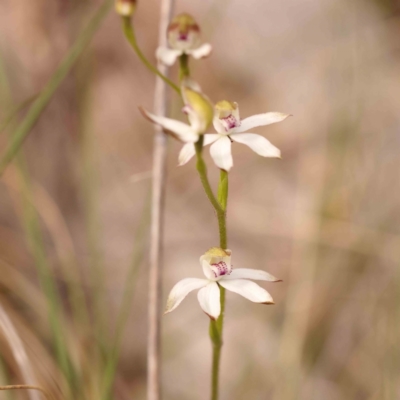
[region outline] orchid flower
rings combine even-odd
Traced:
[[[272,297],[267,291],[248,279],[267,281],[274,282],[279,282],[279,280],[265,271],[252,269],[233,269],[231,263],[231,251],[227,249],[216,248],[212,248],[199,258],[206,279],[194,278],[187,278],[182,280],[175,285],[171,291],[168,298],[165,314],[175,310],[187,295],[194,290],[199,289],[198,296],[198,300],[202,309],[211,319],[216,320],[219,316],[221,312],[220,297],[220,286],[228,290],[236,293],[255,303],[268,304],[274,304]]]
[[[190,125],[176,120],[155,115],[141,108],[140,110],[144,116],[152,122],[162,127],[165,131],[181,141],[187,143],[194,143],[198,141],[200,135],[204,134],[211,124],[214,113],[213,107],[209,99],[202,93],[199,85],[190,79],[185,79],[181,86],[181,91],[184,104],[183,111],[188,117]]]
[[[268,125],[285,120],[290,115],[277,112],[270,112],[251,116],[240,121],[239,108],[237,103],[223,100],[217,103],[215,107],[215,115],[213,121],[213,125],[218,134],[205,134],[204,139],[204,145],[212,144],[210,148],[210,153],[216,165],[221,169],[228,171],[233,167],[233,160],[231,150],[231,143],[234,142],[245,144],[258,154],[264,157],[273,157],[280,158],[280,150],[274,146],[266,139],[262,136],[254,133],[243,133],[255,127]],[[179,165],[184,165],[195,155],[195,149],[193,143],[188,143],[183,146],[179,156]]]
[[[199,46],[200,38],[200,29],[193,17],[188,14],[180,14],[173,19],[169,25],[167,31],[167,37],[170,48],[162,46],[158,48],[156,53],[157,59],[161,61],[164,65],[170,66],[174,64],[177,58],[185,54],[190,55],[196,59],[207,57],[211,53],[212,49],[211,45],[207,43]]]

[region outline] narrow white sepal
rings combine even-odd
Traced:
[[[177,308],[187,295],[192,291],[203,287],[207,285],[209,281],[205,279],[193,278],[187,278],[178,282],[172,289],[168,297],[165,312],[165,314],[170,312]]]
[[[195,147],[194,143],[186,143],[182,148],[179,154],[179,159],[178,157],[179,162],[179,166],[181,166],[187,163],[195,154]]]
[[[219,282],[220,285],[226,289],[242,296],[253,302],[259,303],[270,304],[274,304],[271,296],[266,290],[262,288],[257,284],[253,282],[243,279],[229,280],[221,279]]]
[[[158,47],[156,51],[156,57],[159,61],[165,65],[170,66],[172,66],[176,61],[179,56],[182,55],[182,51],[180,50],[171,49],[166,47]]]
[[[231,151],[231,142],[228,136],[221,136],[210,146],[210,153],[216,165],[221,169],[228,171],[233,167],[233,161]]]
[[[237,269],[233,269],[230,275],[228,275],[224,276],[223,280],[245,279],[259,280],[264,281],[277,282],[281,281],[279,279],[270,274],[265,271],[261,270],[250,269],[244,268],[239,268]]]
[[[230,136],[233,141],[247,145],[251,149],[259,155],[266,157],[271,157],[280,158],[281,154],[280,150],[269,142],[267,139],[260,135],[252,133],[232,133]]]
[[[186,53],[191,55],[192,56],[196,59],[200,59],[206,57],[210,55],[212,51],[212,47],[210,44],[206,43],[195,49],[186,51]]]
[[[155,115],[142,108],[139,109],[144,115],[146,117],[151,121],[156,124],[161,126],[162,128],[175,134],[179,137],[178,138],[185,142],[196,142],[198,139],[198,134],[194,132],[191,126],[182,122],[172,119]]]
[[[238,133],[245,132],[252,128],[260,126],[264,126],[275,123],[281,122],[291,115],[277,112],[267,112],[269,113],[260,114],[251,116],[242,120],[240,126],[233,129],[232,132],[236,132]]]
[[[217,283],[211,281],[208,285],[201,289],[198,293],[198,300],[203,311],[211,318],[215,320],[219,317],[221,309],[220,304],[220,290]]]
[[[195,154],[195,147],[193,143],[186,143],[182,148],[179,155],[179,166],[181,166],[187,163]],[[206,134],[205,133],[204,138],[203,146],[206,146],[216,141],[219,137],[219,135],[215,134]]]

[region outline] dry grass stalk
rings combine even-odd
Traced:
[[[35,382],[36,380],[23,344],[12,322],[5,311],[0,303],[0,328],[4,336],[8,342],[11,350],[16,361],[21,371],[22,376],[26,382]],[[34,392],[30,392],[29,396],[31,400],[39,400],[38,394]]]
[[[161,286],[162,232],[166,169],[166,136],[160,128],[156,127],[154,146],[152,194],[152,206],[150,257],[149,290],[149,310],[148,357],[147,377],[148,381],[147,400],[158,400],[161,398],[160,381],[160,352]],[[159,28],[159,45],[166,45],[166,30],[171,17],[174,0],[161,0],[161,12]],[[154,111],[156,115],[165,115],[167,108],[167,88],[165,83],[159,78],[157,78],[155,92],[155,98]],[[167,68],[160,64],[158,67],[162,74],[167,75]]]

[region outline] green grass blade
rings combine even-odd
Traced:
[[[109,0],[105,0],[103,4],[97,12],[92,18],[87,26],[79,36],[76,42],[65,57],[62,62],[29,110],[25,118],[12,135],[11,140],[4,153],[0,161],[0,176],[3,174],[7,166],[15,156],[26,138],[57,89],[69,72],[70,70],[91,40],[111,7],[113,1]]]

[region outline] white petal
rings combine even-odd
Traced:
[[[230,136],[233,141],[244,144],[251,148],[255,152],[260,155],[266,157],[271,157],[280,158],[281,153],[279,149],[273,145],[266,139],[262,136],[257,134],[251,133],[234,133],[230,135]]]
[[[217,283],[211,282],[205,287],[201,289],[198,293],[198,300],[202,309],[211,319],[215,320],[219,317],[221,309],[220,308],[220,290]]]
[[[264,289],[255,283],[247,280],[242,279],[230,280],[221,279],[219,282],[221,286],[228,290],[236,293],[246,298],[251,301],[258,303],[269,304],[274,304],[273,300],[270,294]]]
[[[278,279],[265,271],[261,270],[249,269],[244,268],[241,268],[237,269],[233,269],[233,270],[230,275],[227,275],[222,278],[223,280],[244,279],[248,279],[266,281],[274,282],[278,282],[282,281]]]
[[[168,297],[165,313],[168,313],[176,309],[186,296],[192,291],[206,286],[209,281],[204,279],[194,278],[187,278],[178,282],[173,288],[170,293]]]
[[[179,121],[165,117],[157,116],[151,113],[140,107],[139,109],[145,117],[155,124],[159,125],[166,130],[171,132],[177,135],[179,139],[185,142],[197,142],[199,135],[192,130],[191,126]]]
[[[195,145],[192,143],[186,143],[182,148],[179,154],[179,166],[181,166],[187,163],[195,154]]]
[[[210,280],[215,281],[216,279],[216,277],[208,261],[204,260],[201,260],[201,264],[203,269],[203,272],[207,279]]]
[[[231,151],[231,142],[228,136],[221,136],[210,146],[210,153],[215,163],[219,168],[224,170],[229,171],[233,165],[233,161]]]
[[[206,43],[196,49],[186,51],[186,53],[191,55],[196,59],[200,59],[209,56],[212,51],[212,47],[210,44]]]
[[[251,116],[241,121],[241,126],[237,127],[232,130],[234,132],[245,132],[254,127],[263,126],[283,121],[291,115],[277,112],[267,112],[269,113],[260,114]]]
[[[195,154],[195,147],[193,143],[186,143],[182,148],[179,155],[179,166],[181,166],[187,163]],[[219,135],[215,134],[206,134],[204,135],[204,139],[203,146],[204,146],[208,145],[216,141],[219,137]]]
[[[176,60],[183,52],[179,50],[170,49],[166,47],[159,47],[156,52],[156,57],[159,61],[168,66],[172,66],[176,61]]]

